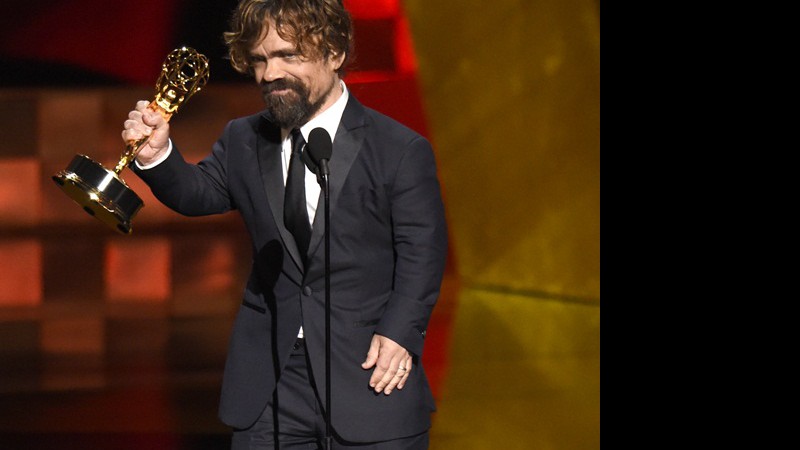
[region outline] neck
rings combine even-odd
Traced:
[[[340,98],[343,93],[343,89],[341,81],[337,76],[334,81],[333,85],[325,96],[322,104],[315,114],[310,117],[306,123],[321,114],[333,105]]]

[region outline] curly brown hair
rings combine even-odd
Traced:
[[[247,74],[251,73],[249,55],[252,48],[269,30],[270,22],[275,24],[278,35],[283,39],[296,45],[299,52],[309,59],[315,60],[345,53],[345,60],[337,71],[340,77],[344,76],[346,67],[351,57],[353,41],[353,29],[350,15],[344,7],[342,0],[241,0],[234,11],[229,23],[231,30],[222,34],[227,45],[231,64],[236,71]]]

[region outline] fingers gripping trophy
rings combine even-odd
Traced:
[[[82,154],[76,155],[65,170],[51,177],[60,188],[89,214],[97,218],[120,233],[125,235],[132,233],[132,219],[143,206],[143,201],[124,181],[120,176],[121,171],[133,161],[141,148],[147,143],[149,135],[140,139],[128,141],[119,161],[113,171],[107,169],[97,162]],[[167,122],[189,98],[204,87],[209,78],[208,59],[192,48],[182,47],[171,52],[163,63],[161,73],[156,84],[156,97],[147,107],[160,114]]]

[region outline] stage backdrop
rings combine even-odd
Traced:
[[[404,1],[415,40],[424,101],[440,162],[459,274],[466,285],[547,297],[599,301],[600,287],[600,68],[599,3],[594,0],[500,0],[489,2],[472,0]]]

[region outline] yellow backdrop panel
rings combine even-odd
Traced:
[[[600,283],[600,139],[599,12],[596,0],[436,0],[405,0],[404,5],[411,24],[427,110],[443,183],[458,273],[467,286],[497,288],[593,300],[599,299]]]

